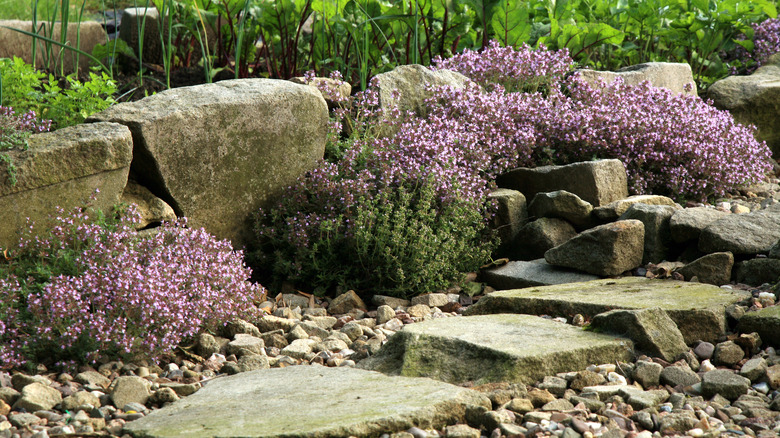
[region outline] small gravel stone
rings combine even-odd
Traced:
[[[450,302],[447,294],[441,293],[432,293],[428,294],[422,295],[412,298],[411,302],[412,306],[419,304],[423,304],[429,307],[440,307],[445,305]]]
[[[767,362],[764,358],[758,357],[750,359],[743,364],[739,372],[740,375],[747,378],[753,382],[757,381],[766,375],[766,373],[768,366]]]
[[[716,366],[722,366],[731,367],[735,365],[744,358],[744,350],[733,341],[727,341],[716,344],[712,357],[712,363]]]
[[[682,387],[693,385],[701,381],[701,377],[693,371],[685,363],[685,366],[671,366],[664,368],[660,375],[660,382],[673,387],[680,386],[684,386]]]
[[[712,343],[706,342],[701,342],[694,348],[694,352],[700,360],[706,360],[711,359],[715,349],[715,347]]]
[[[729,370],[723,370],[717,369],[706,373],[702,376],[702,392],[704,396],[708,398],[718,394],[730,400],[736,400],[741,394],[746,394],[750,386],[750,380],[735,373]]]

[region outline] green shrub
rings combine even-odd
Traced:
[[[83,83],[78,80],[75,75],[69,75],[64,79],[68,86],[62,89],[53,75],[47,76],[15,56],[14,59],[0,59],[0,74],[2,78],[2,105],[13,108],[18,112],[34,111],[40,118],[52,120],[52,130],[81,123],[89,116],[105,109],[115,102],[112,96],[117,90],[116,85],[105,73],[99,74],[89,73],[90,80]]]

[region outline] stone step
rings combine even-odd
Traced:
[[[596,280],[579,283],[573,283],[494,292],[482,298],[467,310],[466,315],[514,313],[571,317],[578,313],[589,319],[597,314],[616,309],[642,309],[658,307],[664,310],[675,322],[688,345],[697,340],[714,341],[725,334],[725,308],[750,297],[748,293],[718,287],[712,285],[671,280],[648,279],[643,277],[627,277],[625,278]]]
[[[549,265],[543,258],[530,261],[510,261],[506,265],[493,269],[483,271],[481,275],[486,283],[498,290],[511,289],[588,281],[599,279],[598,276],[566,268]]]
[[[135,437],[157,438],[176,437],[250,436],[258,438],[290,437],[378,436],[383,433],[406,430],[414,426],[422,428],[437,428],[464,421],[468,407],[491,408],[491,401],[485,396],[472,390],[429,379],[386,376],[375,372],[349,368],[330,368],[311,366],[299,366],[252,371],[217,379],[209,383],[196,393],[140,419],[127,424],[124,431]]]
[[[631,360],[633,344],[628,339],[589,332],[574,326],[530,315],[500,314],[436,319],[406,326],[390,338],[376,355],[359,363],[357,367],[410,377],[429,377],[456,384],[471,382],[478,384],[503,381],[532,383],[544,377],[558,373],[585,369],[589,364]]]

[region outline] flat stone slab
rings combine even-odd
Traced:
[[[330,368],[314,366],[299,366],[252,371],[214,380],[192,395],[126,425],[123,431],[137,438],[189,437],[317,437],[378,436],[384,433],[405,430],[413,426],[424,428],[438,428],[465,420],[465,412],[468,406],[482,406],[490,410],[491,404],[487,397],[475,391],[430,379],[387,376],[379,373],[349,368]]]
[[[737,330],[741,333],[748,333],[757,332],[764,344],[770,345],[776,348],[780,348],[780,306],[772,306],[753,312],[747,312],[739,321]]]
[[[424,376],[452,383],[472,382],[479,384],[504,381],[530,383],[557,373],[584,369],[590,364],[633,360],[633,344],[629,339],[590,332],[574,326],[530,315],[499,314],[435,319],[406,326],[390,338],[377,354],[358,363],[358,367],[380,371],[385,373],[413,377]]]
[[[599,276],[593,275],[570,269],[558,267],[548,264],[543,258],[531,261],[510,261],[505,265],[494,269],[483,271],[481,275],[486,283],[498,290],[511,289],[589,281],[599,279]]]
[[[749,297],[748,293],[726,289],[711,285],[670,280],[649,279],[642,277],[627,277],[616,279],[607,279],[584,282],[494,292],[485,296],[467,310],[466,315],[504,313],[543,314],[569,317],[580,313],[588,319],[600,313],[615,309],[641,309],[658,307],[666,311],[679,328],[687,345],[697,340],[714,341],[725,333],[725,307]]]

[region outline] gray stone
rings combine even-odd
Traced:
[[[406,430],[413,426],[424,428],[441,428],[448,424],[465,423],[466,410],[473,405],[490,410],[490,401],[483,395],[471,390],[428,379],[413,379],[402,377],[391,377],[358,369],[302,366],[256,371],[214,380],[197,393],[139,419],[126,424],[124,431],[132,435],[158,438],[185,436],[195,438],[213,436],[216,430],[222,436],[280,437],[287,436],[311,437],[340,436],[378,436],[383,433]],[[263,411],[274,415],[257,415],[257,406],[263,406]]]
[[[278,196],[303,173],[312,168],[323,155],[327,132],[327,106],[319,92],[311,87],[280,80],[262,79],[241,79],[166,90],[136,102],[121,103],[90,117],[88,121],[112,121],[127,125],[132,131],[135,144],[134,157],[131,171],[140,183],[171,206],[178,216],[187,216],[191,227],[203,227],[219,238],[229,238],[238,247],[245,243],[251,233],[249,218],[261,207],[270,207]],[[263,163],[263,170],[258,172],[257,163]]]
[[[340,330],[341,332],[345,334],[353,341],[363,335],[363,330],[362,326],[354,321],[351,321],[344,325]]]
[[[15,402],[21,395],[21,393],[13,388],[7,387],[0,387],[0,400],[9,405],[13,405]]]
[[[40,383],[46,386],[50,386],[52,383],[52,381],[46,377],[41,375],[27,375],[20,373],[14,373],[11,378],[11,384],[15,390],[20,391],[26,386],[33,383]]]
[[[161,383],[160,386],[162,388],[168,388],[173,390],[178,396],[183,397],[188,396],[195,393],[201,388],[201,384],[199,382],[187,384],[173,382],[171,383]],[[267,366],[264,368],[268,368]]]
[[[644,224],[644,247],[642,260],[642,264],[655,263],[670,259],[670,249],[672,246],[672,241],[669,226],[669,221],[671,217],[678,208],[666,205],[649,205],[641,203],[631,205],[628,210],[620,216],[620,220],[634,219],[639,220]]]
[[[17,29],[29,32],[38,31],[39,35],[48,37],[56,41],[61,41],[62,23],[56,22],[52,28],[47,20],[39,20],[34,30],[32,21],[8,20],[0,20],[0,58],[12,58],[16,56],[22,58],[27,64],[33,64],[33,44],[31,36],[7,28]],[[78,35],[78,47],[82,52],[91,53],[96,45],[107,43],[109,37],[99,21],[85,20],[77,22],[70,22],[67,26],[67,35],[70,47],[76,47],[76,35]],[[85,55],[78,56],[75,51],[63,49],[62,66],[66,74],[75,73],[78,67],[83,72],[89,72],[91,61]],[[37,39],[35,55],[35,65],[40,66],[47,65],[45,59],[48,43],[41,39]],[[60,62],[59,57],[55,55],[51,65],[52,69],[59,71]],[[57,53],[59,53],[59,47],[53,47]]]
[[[660,418],[658,428],[662,435],[676,435],[683,434],[694,428],[696,424],[699,420],[693,411],[679,411],[677,412],[672,412]]]
[[[780,111],[780,55],[774,55],[762,66],[757,69],[749,76],[730,76],[716,82],[709,87],[707,97],[713,100],[715,106],[729,111],[738,123],[756,125],[758,131],[756,136],[758,140],[767,142],[775,157],[780,156],[780,131],[777,126],[777,115]]]
[[[722,366],[731,367],[744,358],[744,352],[741,347],[732,341],[725,341],[715,345],[715,347],[712,358],[712,363],[717,366]]]
[[[445,305],[449,303],[449,299],[445,293],[431,293],[427,294],[421,295],[412,298],[411,303],[413,305],[423,304],[432,307],[440,307]]]
[[[512,170],[499,176],[496,181],[499,187],[517,190],[523,193],[527,199],[532,199],[537,193],[565,190],[578,196],[595,207],[628,197],[627,184],[627,179],[624,165],[620,160],[610,159],[575,163],[562,166],[545,166],[534,168],[520,168]]]
[[[644,236],[644,227],[641,221],[635,220],[624,220],[591,228],[563,244],[549,250],[543,256],[549,264],[577,269],[596,275],[613,276],[638,267],[642,260]]]
[[[431,315],[432,312],[430,306],[423,304],[416,304],[407,308],[407,312],[412,318],[416,318],[421,319]]]
[[[639,360],[636,364],[633,374],[633,379],[645,388],[658,386],[660,382],[660,376],[664,366],[653,362]]]
[[[675,211],[670,220],[670,230],[674,242],[683,243],[697,240],[702,231],[709,225],[722,218],[731,214],[731,213],[707,207],[696,207],[692,208],[688,208]]]
[[[151,395],[150,390],[151,382],[139,377],[133,376],[120,376],[113,381],[110,395],[112,401],[116,407],[120,408],[129,403],[136,403],[145,404]]]
[[[265,354],[265,344],[263,339],[255,336],[244,334],[237,334],[234,340],[228,343],[226,347],[226,354],[233,354],[240,358],[245,355],[260,354]]]
[[[431,377],[448,382],[459,383],[473,381],[478,384],[490,382],[507,381],[528,383],[559,372],[582,369],[593,363],[620,360],[631,357],[631,341],[585,331],[579,328],[528,315],[515,315],[505,314],[455,318],[435,319],[420,323],[408,325],[391,337],[376,355],[358,363],[358,367],[411,377],[418,376]],[[543,344],[537,341],[544,338]]]
[[[610,84],[617,78],[621,78],[626,85],[638,85],[643,82],[648,81],[654,87],[667,89],[675,93],[697,96],[697,88],[690,65],[686,63],[652,62],[623,67],[616,72],[581,69],[576,70],[584,81],[595,87],[601,83]]]
[[[162,65],[164,52],[163,49],[161,36],[167,37],[167,28],[160,18],[160,14],[155,7],[131,7],[123,10],[118,31],[118,35],[133,51],[137,58],[139,55],[139,46],[143,45],[143,62]],[[139,30],[143,24],[144,33],[139,34]],[[140,40],[142,35],[143,41]]]
[[[769,254],[768,252],[768,257],[774,259],[780,259],[780,241],[778,241],[770,247]]]
[[[337,318],[330,316],[318,316],[304,315],[304,329],[308,330],[307,326],[308,328],[312,324],[322,330],[326,331],[331,329],[337,322]],[[321,332],[314,331],[309,335],[315,335],[320,336]],[[315,330],[312,327],[311,330]],[[321,337],[326,337],[327,335]]]
[[[595,218],[602,222],[608,222],[615,221],[633,205],[638,204],[676,206],[675,202],[670,198],[658,195],[634,195],[629,197],[625,197],[614,201],[602,206],[595,208],[592,213]]]
[[[410,305],[410,301],[405,299],[380,295],[374,295],[372,298],[372,303],[376,306],[387,305],[396,310],[399,307],[406,307]]]
[[[296,322],[292,320],[286,318],[278,317],[271,315],[265,315],[257,321],[256,326],[260,333],[265,333],[270,332],[276,330],[282,330],[288,333],[295,326]]]
[[[780,259],[766,258],[757,258],[739,262],[736,267],[736,281],[742,283],[754,286],[759,286],[765,283],[776,283],[780,277]]]
[[[375,79],[379,94],[380,107],[385,112],[396,106],[401,112],[413,111],[422,117],[429,112],[424,100],[434,96],[435,92],[431,87],[448,86],[458,88],[463,88],[473,82],[462,74],[448,70],[440,70],[434,71],[421,65],[412,64],[410,65],[401,65],[388,72],[376,75]]]
[[[729,370],[716,369],[705,373],[702,378],[702,394],[706,399],[718,394],[729,400],[735,400],[741,395],[746,394],[750,386],[750,380],[735,373]]]
[[[253,324],[240,318],[236,318],[227,323],[222,330],[223,334],[230,339],[234,339],[239,334],[245,334],[256,337],[260,336],[261,332],[266,332]],[[266,315],[258,321],[268,323],[276,320],[270,318],[283,319],[270,315]],[[285,319],[290,325],[294,324],[293,322]]]
[[[101,387],[105,389],[108,388],[111,383],[110,379],[96,371],[86,371],[80,373],[76,375],[74,379],[75,381],[84,385]]]
[[[763,342],[776,348],[780,348],[780,306],[772,306],[753,312],[748,312],[739,319],[737,328],[740,333],[748,333],[757,332]]]
[[[281,350],[281,354],[289,356],[296,359],[302,359],[308,354],[312,352],[314,346],[317,342],[313,340],[307,339],[296,339],[287,346]]]
[[[592,224],[591,213],[593,206],[589,203],[584,201],[578,196],[564,190],[544,193],[537,193],[528,206],[528,214],[533,217],[540,218],[545,217],[558,218],[563,219],[572,224],[578,229],[583,229],[588,227]]]
[[[151,395],[150,402],[155,404],[162,405],[166,403],[171,403],[179,400],[180,398],[178,394],[171,388],[160,388]]]
[[[28,428],[33,425],[40,424],[42,423],[43,419],[31,413],[18,413],[9,415],[9,423],[14,426],[18,428]]]
[[[566,317],[579,313],[587,318],[614,309],[639,309],[657,307],[663,308],[676,324],[688,345],[698,340],[714,340],[725,334],[725,307],[750,297],[746,292],[724,289],[710,285],[670,280],[649,279],[641,277],[625,277],[627,278],[597,280],[581,283],[564,284],[494,292],[485,296],[466,310],[465,315],[505,313],[543,314]]]
[[[718,286],[726,284],[730,282],[734,260],[733,254],[729,252],[716,252],[699,258],[681,268],[676,270],[689,282],[694,276],[700,282]]]
[[[322,350],[326,350],[334,352],[337,352],[342,350],[348,348],[348,344],[342,340],[338,339],[326,339],[318,345]],[[315,346],[315,351],[317,348]]]
[[[332,315],[349,313],[353,309],[359,309],[366,310],[366,306],[362,299],[353,290],[349,290],[333,299],[329,305],[328,310]]]
[[[140,222],[135,224],[136,229],[142,229],[152,224],[176,220],[176,215],[172,208],[161,199],[155,196],[149,190],[133,181],[128,181],[127,185],[124,189],[121,196],[121,202],[127,204],[135,204],[140,217]]]
[[[84,391],[82,390],[64,398],[61,406],[63,410],[76,411],[80,406],[90,405],[94,408],[98,408],[101,407],[100,399],[95,395],[88,391]]]
[[[696,384],[702,381],[699,375],[690,369],[685,363],[684,366],[672,365],[663,369],[660,376],[660,383],[674,387],[680,386],[684,387]]]
[[[519,191],[507,189],[496,189],[488,194],[488,200],[497,202],[498,206],[496,213],[491,220],[491,227],[496,230],[501,243],[496,252],[499,256],[514,256],[512,249],[516,244],[516,238],[521,227],[525,225],[528,216],[525,196]]]
[[[479,429],[473,428],[465,424],[456,424],[458,425],[446,426],[445,429],[445,436],[448,438],[480,438],[481,434]]]
[[[587,274],[582,272],[550,265],[543,259],[538,259],[529,262],[525,261],[511,261],[504,265],[496,268],[482,271],[481,275],[484,282],[497,290],[504,290],[537,286],[581,282],[599,279],[599,277],[591,274]]]
[[[55,131],[31,135],[28,140],[29,148],[25,150],[12,150],[4,152],[16,168],[14,172],[16,180],[15,185],[4,165],[0,176],[0,248],[14,247],[18,239],[18,230],[26,227],[28,218],[35,223],[37,232],[47,229],[54,224],[54,207],[58,206],[69,212],[74,208],[89,205],[108,213],[119,201],[127,180],[133,149],[131,133],[126,127],[111,123],[72,126]],[[95,201],[89,201],[94,195]]]
[[[205,358],[209,358],[212,354],[217,353],[221,350],[222,346],[217,340],[217,338],[212,335],[208,333],[202,333],[198,335],[197,351],[200,355]]]
[[[33,412],[41,410],[50,410],[62,401],[62,397],[59,391],[54,388],[35,382],[22,388],[20,397],[13,405],[13,409],[24,409],[29,412]]]
[[[729,251],[736,255],[748,255],[768,252],[772,245],[780,239],[780,204],[775,204],[764,209],[745,214],[734,214],[726,216],[712,223],[703,230],[699,238],[699,250],[706,253]]]
[[[759,357],[754,357],[745,362],[742,366],[739,372],[740,375],[748,379],[752,382],[756,382],[760,379],[765,376],[767,371],[768,365],[766,359]]]
[[[553,376],[545,376],[543,380],[537,387],[548,391],[557,397],[563,397],[565,392],[568,387],[568,382],[564,379],[559,377]]]
[[[546,412],[557,411],[567,411],[573,409],[573,404],[569,401],[565,399],[560,398],[553,401],[549,402],[542,406],[541,410]]]
[[[547,251],[566,242],[577,235],[577,233],[573,226],[565,220],[556,218],[540,218],[528,223],[519,230],[514,242],[512,243],[511,254],[517,258],[523,260],[530,260],[542,258]]]
[[[688,349],[683,337],[675,323],[662,308],[651,308],[650,309],[628,310],[617,309],[596,315],[592,321],[590,327],[598,331],[609,332],[629,337],[638,349],[653,357],[659,357],[667,361],[671,362]]]
[[[694,352],[699,359],[703,360],[707,360],[711,358],[714,352],[715,347],[713,343],[707,342],[701,342],[694,348]]]
[[[387,305],[380,305],[377,309],[377,317],[376,315],[377,324],[383,324],[392,319],[396,316],[395,310],[391,307]]]
[[[322,339],[326,338],[331,333],[326,329],[322,328],[316,324],[304,321],[295,325],[304,330],[306,334],[310,337],[314,336],[318,337]],[[333,318],[334,322],[331,326],[335,325],[335,318],[331,317],[322,317],[325,318]]]
[[[668,392],[664,390],[642,391],[630,386],[621,390],[621,394],[624,398],[626,402],[638,411],[640,410],[654,408],[665,401],[669,396]]]

